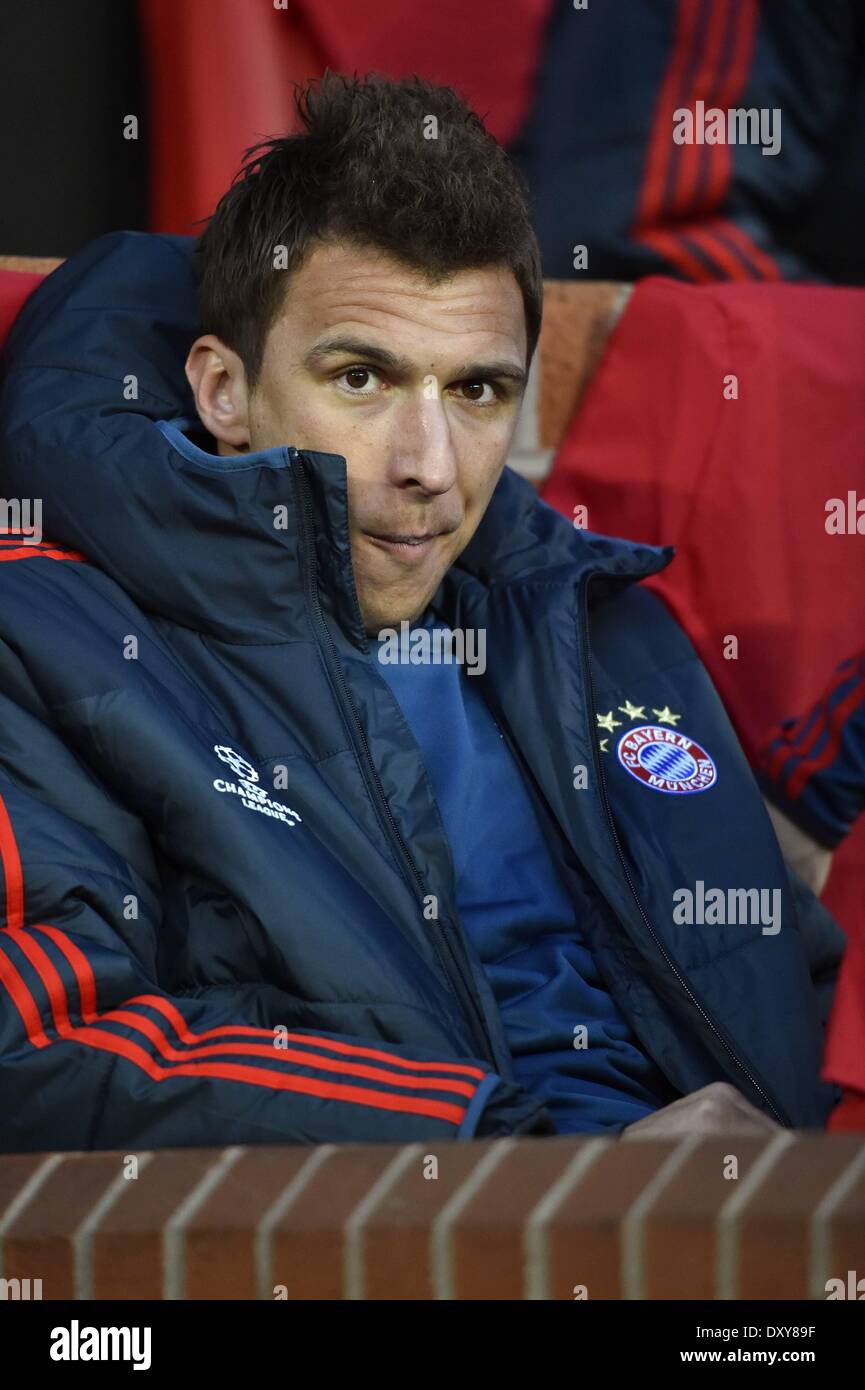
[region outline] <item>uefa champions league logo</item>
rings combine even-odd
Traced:
[[[226,746],[214,745],[214,751],[223,763],[228,765],[239,779],[256,783],[260,780],[258,773],[249,762],[244,759],[231,748]]]
[[[213,749],[220,761],[227,765],[236,776],[237,783],[220,778],[213,780],[212,785],[218,793],[238,796],[244,808],[284,823],[293,828],[303,820],[300,814],[286,805],[271,798],[259,783],[259,774],[251,764],[230,747],[221,745],[214,745]]]

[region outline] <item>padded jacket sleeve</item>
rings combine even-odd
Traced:
[[[266,984],[236,990],[206,989],[192,997],[173,997],[160,986],[154,948],[160,911],[158,897],[135,869],[81,824],[0,775],[0,1152],[289,1142],[433,1140],[554,1131],[543,1105],[472,1059],[436,1055],[424,1049],[264,1024],[275,1012]],[[54,769],[71,757],[61,746]],[[94,794],[85,784],[82,799]]]

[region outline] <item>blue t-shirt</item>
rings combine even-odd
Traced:
[[[524,777],[480,693],[477,679],[455,662],[416,664],[389,661],[394,646],[371,643],[377,670],[388,683],[421,750],[452,852],[460,919],[487,975],[499,1007],[517,1078],[528,1091],[544,1098],[559,1133],[600,1132],[632,1123],[665,1103],[671,1093],[667,1082],[639,1045],[601,978],[583,936],[588,916],[611,911],[585,873],[565,886],[546,840]],[[430,613],[416,627],[449,631]]]

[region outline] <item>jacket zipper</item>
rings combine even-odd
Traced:
[[[603,764],[597,745],[596,729],[597,721],[590,661],[588,610],[588,588],[593,579],[602,575],[603,571],[593,571],[586,577],[582,599],[581,617],[582,637],[582,654],[590,720],[590,743],[605,815],[624,876],[641,917],[659,952],[680,986],[741,1072],[746,1076],[756,1092],[761,1096],[780,1124],[789,1128],[789,1121],[782,1115],[765,1090],[757,1081],[721,1031],[694,995],[688,983],[655,931],[636,890],[626,861],[610,806]]]
[[[343,675],[332,637],[323,614],[317,585],[311,505],[305,462],[297,450],[290,448],[288,452],[293,465],[291,470],[301,508],[303,531],[305,575],[307,593],[327,668],[342,704],[343,716],[347,710],[350,715],[347,725],[366,786],[385,834],[397,849],[405,880],[416,898],[421,915],[424,909],[425,885],[389,805],[370,751],[366,733]],[[432,943],[444,975],[449,981],[468,1018],[483,1055],[497,1073],[499,1065],[486,1021],[467,981],[461,963],[447,932],[437,919],[432,919]],[[439,949],[439,941],[444,945],[445,954]]]

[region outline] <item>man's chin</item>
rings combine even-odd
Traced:
[[[397,610],[381,611],[369,615],[362,607],[365,632],[369,637],[378,639],[381,633],[386,630],[399,632],[402,621],[412,625],[416,624],[422,620],[429,606],[429,599],[419,605],[410,607],[402,606]]]

